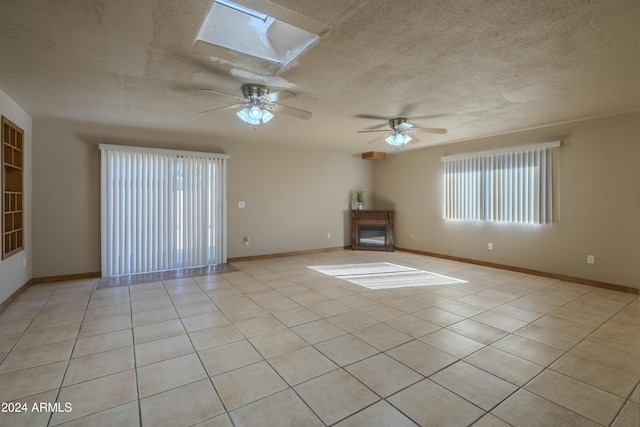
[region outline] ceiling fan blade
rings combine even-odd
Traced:
[[[377,125],[366,128],[366,129],[371,130],[377,129],[385,127],[388,129],[383,129],[388,131],[389,130],[388,126],[389,128],[388,120],[387,122]]]
[[[449,114],[430,114],[432,115],[415,116],[411,116],[411,118],[412,120],[429,119],[433,118],[444,117],[448,115]]]
[[[388,117],[383,116],[371,115],[363,114],[359,114],[361,115],[357,115],[354,117],[360,118],[371,119],[388,121]]]
[[[237,96],[239,95],[234,95],[219,91],[212,89],[206,88],[202,88],[199,90],[203,91],[221,95],[237,98],[242,99],[242,97]]]
[[[357,133],[361,133],[378,132],[385,132],[389,133],[390,132],[387,128],[387,130],[366,130],[356,131]]]
[[[203,111],[199,112],[199,114],[202,114],[216,111],[230,109],[242,107],[245,105],[241,104],[235,104],[233,105],[226,106],[222,107],[219,107]]]
[[[286,90],[281,90],[283,91],[274,92],[263,96],[263,98],[272,103],[285,99],[296,97],[296,94],[290,91]]]
[[[300,119],[307,120],[311,118],[312,114],[311,112],[306,111],[299,109],[278,104],[273,104],[272,111],[287,114],[295,117]]]
[[[416,132],[428,133],[441,134],[445,134],[447,133],[447,129],[441,128],[429,128],[413,127],[415,133]]]
[[[420,141],[417,137],[413,136],[411,136],[411,141],[409,141],[409,144],[414,144],[420,142]]]
[[[384,122],[380,124],[376,125],[367,128],[365,129],[371,130],[378,129],[384,127],[388,127],[389,125],[389,121],[388,117],[375,115],[361,114],[354,117],[361,118],[379,120],[383,120]]]

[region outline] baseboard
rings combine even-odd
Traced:
[[[0,313],[4,311],[12,302],[30,286],[31,286],[33,282],[34,281],[30,280],[23,285],[19,288],[13,293],[4,301],[0,304]]]
[[[48,283],[62,281],[80,280],[84,279],[97,278],[101,277],[101,272],[89,272],[87,273],[83,273],[64,275],[33,278],[31,282],[34,284]]]
[[[228,258],[226,262],[233,262],[248,261],[264,259],[272,258],[277,257],[283,257],[301,255],[318,253],[338,251],[350,248],[346,246],[341,246],[339,247],[334,247],[311,250],[289,252],[259,255],[252,256],[240,257]]]
[[[506,270],[518,272],[570,282],[618,291],[635,294],[640,294],[640,289],[634,287],[614,284],[576,277],[559,274],[545,272],[536,270],[518,267],[472,259],[422,251],[405,248],[400,248],[396,247],[395,250],[422,255],[445,259],[473,264]]]
[[[4,311],[16,298],[32,285],[52,282],[76,280],[101,277],[101,272],[93,272],[91,273],[86,273],[66,275],[45,277],[33,278],[28,281],[17,290],[4,301],[0,305],[0,312]]]

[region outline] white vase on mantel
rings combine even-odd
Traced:
[[[364,206],[363,203],[357,203],[357,210],[363,210]]]

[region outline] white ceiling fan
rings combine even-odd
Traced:
[[[412,134],[415,132],[420,132],[438,134],[446,134],[447,130],[443,128],[430,128],[414,126],[406,117],[396,117],[388,120],[388,124],[391,130],[385,129],[376,129],[386,125],[384,124],[378,125],[368,130],[357,131],[358,133],[381,132],[386,132],[390,134],[384,140],[396,149],[408,143],[414,144],[421,141]],[[359,115],[356,117],[383,120],[387,120],[385,117],[370,115]],[[416,117],[416,119],[435,117],[433,116],[424,116],[422,117]],[[375,142],[375,140],[370,142]]]
[[[307,111],[279,104],[278,101],[297,96],[292,91],[284,90],[270,93],[266,86],[258,84],[245,84],[241,86],[242,93],[242,97],[222,92],[212,89],[200,89],[203,91],[227,96],[237,98],[240,102],[228,106],[213,108],[199,113],[207,113],[229,109],[242,108],[236,114],[241,120],[252,125],[258,125],[262,123],[266,123],[273,118],[272,112],[283,113],[300,119],[307,120],[311,118],[312,113]]]

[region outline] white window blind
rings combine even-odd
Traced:
[[[208,265],[226,262],[226,165],[227,155],[182,151],[160,150],[100,144],[101,156],[101,199],[102,275],[106,277]]]
[[[560,146],[560,141],[555,141],[510,149],[490,151],[470,154],[443,157],[443,219],[472,220],[530,224],[551,224],[554,220],[554,167],[553,162],[555,149]]]

